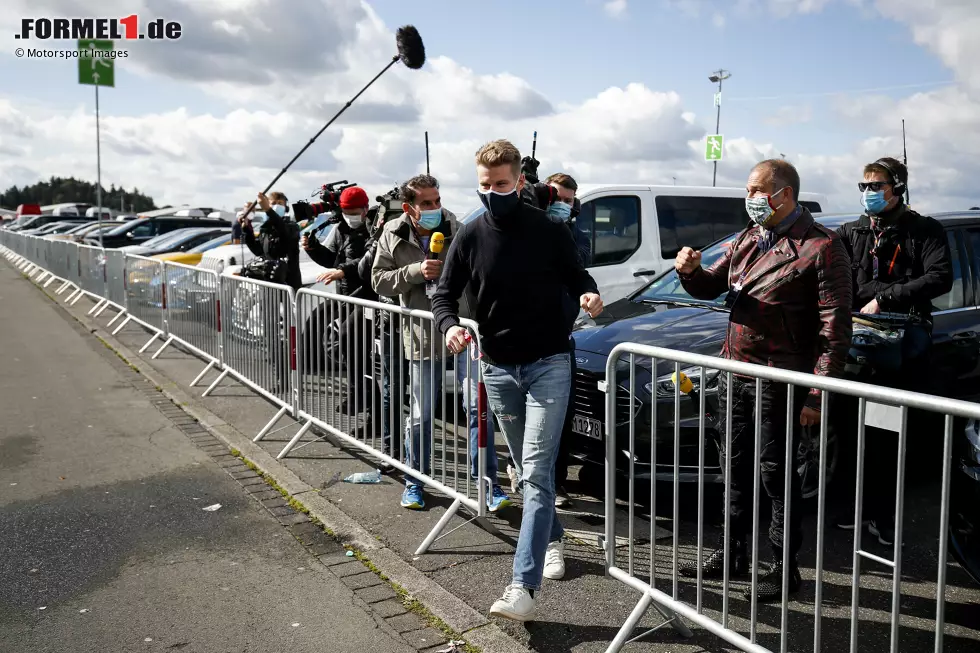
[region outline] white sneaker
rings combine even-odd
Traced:
[[[503,597],[494,602],[490,610],[490,615],[501,617],[517,621],[524,622],[533,620],[536,605],[536,601],[525,587],[510,584],[505,590]]]
[[[564,550],[564,542],[560,540],[549,544],[546,551],[543,574],[545,578],[556,580],[563,578],[565,571],[565,564],[563,556]]]

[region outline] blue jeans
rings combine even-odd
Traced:
[[[558,453],[570,388],[570,355],[566,353],[550,356],[526,365],[493,365],[483,362],[483,373],[490,406],[498,421],[516,466],[524,499],[523,517],[513,567],[513,583],[531,590],[540,589],[546,550],[549,543],[560,540],[564,532],[555,508],[554,468]]]
[[[437,404],[443,389],[442,367],[441,360],[422,360],[411,362],[412,405],[410,417],[406,427],[406,442],[411,444],[406,450],[406,464],[429,475],[432,445],[435,435],[432,431],[432,417],[433,397]],[[478,445],[479,423],[478,398],[478,362],[469,361],[468,352],[463,352],[455,358],[455,371],[463,396],[463,404],[469,431],[469,449],[472,460],[471,473],[473,478],[478,478]],[[487,476],[497,485],[498,464],[494,445],[492,419],[488,419],[487,430]],[[420,480],[406,475],[406,486],[421,485]],[[452,414],[447,409],[447,418]],[[430,387],[434,383],[434,391]]]

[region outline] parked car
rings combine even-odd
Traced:
[[[54,222],[48,223],[40,227],[24,230],[20,232],[25,235],[42,236],[50,234],[63,233],[78,226],[88,224],[87,222],[80,222],[76,220],[68,221],[63,220]]]
[[[174,252],[185,252],[220,235],[230,234],[230,228],[208,227],[192,227],[169,232],[140,245],[131,245],[120,248],[121,251],[142,256],[152,256],[156,254],[164,254]]]
[[[712,301],[695,300],[683,288],[674,270],[665,273],[625,299],[613,303],[595,320],[581,320],[575,333],[577,374],[570,405],[573,412],[571,437],[573,454],[588,464],[605,464],[605,396],[598,388],[598,382],[604,379],[607,356],[618,343],[632,342],[711,356],[719,356],[730,316],[721,296]],[[934,392],[975,402],[980,396],[980,215],[961,212],[933,215],[946,227],[953,258],[955,281],[952,292],[934,301],[933,361],[937,383]],[[673,478],[674,363],[659,360],[657,370],[651,369],[649,360],[637,359],[631,406],[627,362],[621,361],[617,384],[617,430],[624,439],[630,414],[634,415],[637,447],[635,469],[639,478],[650,479],[651,403],[657,401],[658,440],[656,477],[661,481]],[[703,380],[698,368],[681,370],[692,380],[695,392],[704,393],[708,415],[706,419],[706,481],[722,482],[717,446],[720,436],[713,427],[717,410],[719,371],[707,370]],[[680,469],[682,482],[696,481],[700,451],[698,445],[699,413],[696,395],[681,397],[680,440]],[[856,424],[856,410],[846,397],[837,397],[828,431],[828,449],[824,459],[829,483],[838,467],[841,447],[838,437],[848,437]],[[817,433],[806,428],[798,458],[806,496],[816,493],[820,456]],[[847,377],[866,381],[869,367],[861,359],[859,344],[869,330],[855,327],[854,347],[848,359]],[[702,265],[708,267],[722,255],[723,247],[734,240],[735,234],[703,250]],[[835,229],[858,215],[816,216],[823,225]],[[622,451],[617,464],[622,470],[628,462]]]
[[[100,230],[104,232],[114,228],[116,225],[112,223],[100,223],[96,221],[88,221],[60,234],[50,234],[42,237],[51,240],[68,240],[80,243],[84,242],[84,236],[97,234]],[[96,237],[96,245],[97,243],[97,235]]]
[[[607,304],[627,296],[649,279],[672,268],[675,256],[682,246],[703,247],[731,232],[742,228],[749,220],[744,208],[745,188],[727,188],[680,186],[620,185],[582,185],[577,192],[582,211],[572,221],[573,228],[584,234],[591,243],[591,256],[586,266],[595,280]],[[827,200],[823,195],[801,192],[801,203],[814,213],[827,210]],[[485,211],[481,205],[463,217],[460,222],[466,223]]]
[[[231,244],[232,240],[230,234],[223,234],[219,236],[185,251],[178,251],[162,254],[153,255],[152,258],[156,258],[160,260],[169,261],[186,265],[198,265],[205,253],[213,249]]]
[[[971,420],[962,430],[954,431],[955,435],[963,434],[955,443],[954,449],[955,453],[950,495],[950,549],[957,560],[976,582],[980,583],[980,421]]]
[[[114,222],[112,229],[103,233],[103,246],[107,248],[115,248],[130,245],[139,245],[157,236],[180,229],[194,227],[230,228],[230,224],[225,220],[210,219],[205,217],[182,217],[175,215],[143,218],[119,224]],[[87,244],[99,245],[98,236],[86,235]]]

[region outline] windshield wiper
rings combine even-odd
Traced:
[[[704,302],[667,299],[642,299],[640,303],[649,304],[666,304],[685,307],[702,308],[714,311],[723,312],[728,312],[728,310],[722,306],[717,305]]]

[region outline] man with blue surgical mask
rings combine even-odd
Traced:
[[[701,268],[701,253],[685,246],[678,254],[674,265],[685,290],[696,299],[713,301],[722,297],[731,314],[721,356],[726,359],[831,377],[842,376],[852,335],[850,262],[840,237],[814,220],[809,211],[799,204],[800,178],[796,169],[786,161],[773,159],[756,164],[747,181],[745,207],[751,221],[712,267]],[[796,451],[803,426],[818,427],[821,421],[821,392],[798,386],[790,393],[785,384],[763,381],[758,387],[755,378],[733,374],[730,385],[724,373],[718,393],[720,400],[718,432],[731,431],[731,450],[722,438],[722,468],[731,463],[726,509],[730,518],[728,570],[732,577],[748,574],[753,510],[761,497],[753,497],[755,473],[759,471],[762,488],[770,500],[772,512],[768,534],[773,554],[773,566],[758,580],[757,595],[759,602],[781,599],[785,573],[789,594],[798,592],[802,583],[796,556],[803,542],[801,477],[785,464],[787,448]],[[726,554],[723,540],[707,558],[683,565],[680,572],[688,577],[724,578]],[[787,500],[790,504],[789,525],[784,518]],[[790,497],[784,493],[789,475]],[[755,469],[757,450],[761,470]],[[789,401],[794,414],[787,416]]]
[[[379,295],[399,298],[401,306],[425,312],[431,311],[431,299],[442,271],[443,262],[459,227],[455,215],[442,207],[438,181],[426,174],[413,177],[401,187],[403,215],[387,224],[378,239],[372,271],[372,285]],[[406,464],[428,475],[435,435],[432,418],[433,406],[438,405],[443,389],[442,361],[444,349],[431,321],[393,317],[393,322],[401,324],[403,353],[408,362],[408,379],[401,378],[400,370],[388,370],[386,376],[392,396],[402,392],[401,380],[410,384],[412,397],[409,421],[405,429]],[[454,365],[466,417],[472,461],[471,474],[476,478],[478,469],[478,364],[464,352],[455,358]],[[488,437],[487,476],[492,480],[487,495],[488,508],[493,513],[511,504],[510,500],[497,481],[497,457],[492,444],[494,435],[489,431]],[[425,507],[423,487],[419,479],[407,475],[401,504],[404,508],[417,510]],[[469,291],[462,299],[462,317],[470,317],[475,297]],[[442,248],[431,246],[437,234],[442,237]],[[401,360],[401,355],[390,357],[396,362]],[[447,416],[455,414],[451,409],[446,411]]]
[[[838,230],[852,260],[854,306],[861,314],[871,316],[886,313],[904,316],[900,369],[890,376],[898,388],[925,392],[924,383],[936,383],[929,373],[932,338],[933,301],[949,292],[954,284],[949,243],[941,223],[917,213],[907,206],[903,198],[908,180],[908,170],[900,161],[885,157],[865,166],[862,181],[857,183],[865,213],[857,220],[841,226]],[[867,520],[869,531],[884,545],[892,545],[894,537],[894,496],[896,465],[895,434],[868,427],[866,449],[873,458],[869,458],[866,471],[864,516]],[[837,526],[848,531],[855,528],[853,511],[848,509],[836,520]]]

